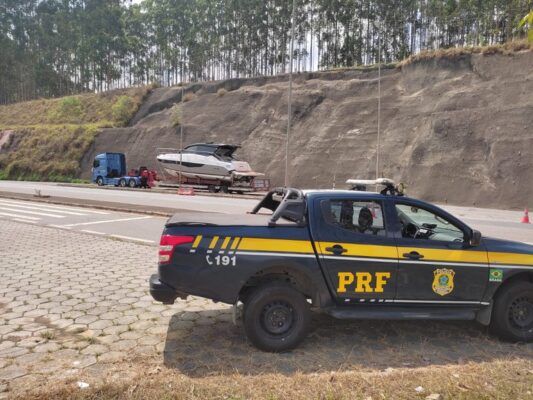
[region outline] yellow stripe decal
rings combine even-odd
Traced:
[[[244,251],[261,251],[280,252],[303,253],[314,253],[312,245],[310,241],[302,240],[269,239],[257,238],[242,238],[242,239],[239,245],[239,250]]]
[[[227,236],[224,240],[221,246],[221,250],[225,250],[227,247],[231,239],[231,237]]]
[[[240,239],[239,237],[235,237],[231,245],[231,250],[235,250],[236,249]]]
[[[219,239],[219,236],[214,236],[211,241],[208,248],[211,249],[213,249],[216,245]]]
[[[489,252],[473,250],[445,249],[437,249],[416,247],[376,245],[330,242],[315,242],[319,253],[323,255],[334,255],[326,249],[338,244],[347,250],[342,256],[408,260],[402,254],[415,251],[423,255],[422,261],[470,263],[489,264],[487,263],[517,265],[533,265],[533,255],[514,253]],[[232,250],[238,249],[244,251],[257,251],[314,254],[313,246],[310,241],[300,240],[253,238],[241,238],[239,244],[239,238],[235,238],[230,246]],[[214,237],[209,248],[214,247],[213,241],[219,237]]]
[[[490,263],[499,264],[507,264],[516,265],[514,264],[523,265],[533,265],[533,254],[506,253],[500,252],[489,252],[489,259]]]
[[[197,235],[192,245],[192,247],[193,249],[198,247],[202,239],[202,235]]]
[[[385,258],[398,259],[398,253],[395,245],[388,246],[380,245],[353,244],[351,243],[324,242],[317,242],[321,255],[333,255],[333,253],[326,250],[327,247],[331,247],[338,244],[347,250],[342,256],[358,256],[362,257]]]

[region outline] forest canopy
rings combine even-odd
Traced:
[[[42,97],[50,97],[89,91],[100,91],[152,83],[171,85],[184,82],[279,74],[288,70],[292,2],[288,0],[145,0],[134,2],[130,0],[0,0],[0,104]],[[297,72],[377,63],[379,53],[383,62],[397,61],[424,50],[431,49],[504,43],[524,33],[517,29],[519,22],[533,7],[533,0],[296,0],[294,62],[293,67]]]

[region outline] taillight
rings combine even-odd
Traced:
[[[172,253],[175,247],[182,244],[192,243],[194,240],[194,236],[180,236],[166,235],[162,235],[160,240],[159,255],[159,264],[169,264],[171,260]]]

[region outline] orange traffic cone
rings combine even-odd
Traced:
[[[528,213],[528,209],[526,208],[524,212],[524,216],[522,218],[521,223],[525,223],[529,224],[530,222]]]

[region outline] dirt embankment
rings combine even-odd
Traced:
[[[514,208],[533,207],[533,52],[525,51],[511,56],[474,54],[418,61],[400,68],[382,70],[381,95],[380,174],[407,183],[409,194],[429,200],[454,204]],[[320,72],[295,75],[289,176],[291,185],[301,187],[343,187],[347,178],[371,178],[375,175],[377,131],[377,71],[351,71]],[[183,104],[184,144],[196,142],[225,142],[242,145],[239,156],[248,161],[256,171],[265,171],[274,185],[283,184],[287,111],[287,78],[283,77],[226,81],[193,85],[186,88],[188,101]],[[103,130],[85,159],[81,168],[87,175],[93,155],[103,151],[121,151],[126,153],[130,166],[146,165],[155,168],[156,147],[179,147],[178,129],[171,127],[171,107],[181,99],[181,87],[156,89],[141,107],[129,128]]]

